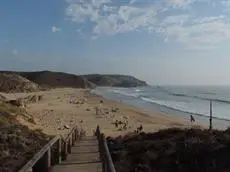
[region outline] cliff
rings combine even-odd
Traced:
[[[11,73],[19,75],[37,84],[42,87],[49,88],[71,87],[74,88],[92,88],[96,86],[85,79],[86,78],[77,75],[60,72],[45,71],[27,72],[21,72],[7,71],[3,71],[3,73]]]
[[[142,81],[132,76],[122,75],[104,75],[96,74],[93,74],[89,75],[83,75],[87,80],[97,85],[98,86],[102,86],[119,87],[136,87],[147,86],[147,83],[144,81]]]
[[[60,72],[45,71],[27,72],[4,71],[3,71],[1,71],[0,74],[5,73],[13,75],[18,75],[40,86],[40,87],[53,88],[62,87],[83,88],[93,88],[96,86],[120,87],[136,87],[147,86],[147,83],[136,78],[132,76],[122,75],[103,75],[99,74],[81,75],[77,75]]]

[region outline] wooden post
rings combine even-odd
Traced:
[[[68,150],[67,152],[68,148],[68,142],[66,140],[64,143],[64,155],[63,160],[66,160],[67,158]]]
[[[71,141],[72,139],[71,136],[67,142],[68,146],[68,153],[71,153],[71,148],[72,142]]]
[[[75,132],[73,130],[72,137],[72,146],[74,146],[75,140]]]
[[[72,134],[70,134],[69,141],[71,147],[72,145]]]
[[[51,168],[51,149],[50,147],[45,155],[46,157],[46,162],[47,162],[46,166],[47,168],[47,172],[49,172]]]
[[[62,148],[62,141],[60,137],[59,140],[57,142],[58,146],[57,144],[58,151],[57,149],[57,162],[58,164],[61,163],[62,155],[61,157],[62,151],[61,146]]]
[[[97,136],[97,138],[98,138],[100,134],[100,130],[99,125],[97,125],[96,132],[95,131],[95,136]]]
[[[210,117],[209,122],[210,122],[209,126],[209,130],[212,130],[212,100],[210,100]]]
[[[51,168],[51,150],[50,147],[47,151],[39,160],[33,167],[33,172],[42,172],[40,171],[45,172],[49,172]]]
[[[77,139],[77,135],[78,135],[76,127],[74,131],[75,133],[75,142]]]

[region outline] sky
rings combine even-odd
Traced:
[[[154,85],[230,85],[230,0],[38,0],[1,0],[0,5],[0,70],[34,71],[39,70],[46,70],[59,71],[77,74],[88,74],[92,73],[109,74],[123,74],[132,75]]]

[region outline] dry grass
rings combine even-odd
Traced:
[[[141,133],[137,135],[131,135],[123,137],[111,138],[107,138],[108,143],[112,158],[114,162],[117,172],[193,172],[225,172],[230,171],[230,159],[228,158],[230,153],[230,129],[223,131],[212,131],[197,129],[181,129],[174,128],[165,130],[154,133]]]
[[[50,138],[42,133],[42,132],[37,130],[33,131],[27,127],[20,124],[17,120],[17,115],[25,115],[26,111],[18,107],[9,104],[3,103],[0,106],[0,172],[14,172],[18,170],[34,155],[34,153],[38,151]]]
[[[5,101],[7,99],[2,95],[0,93],[0,102]]]

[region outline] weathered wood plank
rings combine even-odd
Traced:
[[[64,150],[62,150],[62,138],[59,136],[57,136],[47,143],[39,152],[35,154],[33,158],[26,163],[18,172],[29,172],[44,171],[48,170],[47,171],[51,168],[51,162],[53,163],[51,155],[51,149],[56,142],[57,146],[57,153],[55,153],[55,162],[60,163],[62,159],[62,151],[64,151],[64,156],[67,156],[68,150],[68,145],[70,146],[69,148],[69,152],[71,152],[71,147],[74,141],[76,140],[78,132],[77,127],[74,127],[68,135],[64,143]]]
[[[67,172],[65,171],[72,172],[77,172],[75,171],[82,172],[102,172],[102,163],[100,157],[98,142],[95,138],[96,137],[86,137],[86,141],[84,137],[83,140],[77,141],[75,142],[75,146],[73,146],[71,150],[71,154],[68,155],[66,160],[61,162],[62,163],[53,167],[52,172]],[[89,142],[90,142],[91,145],[93,144],[93,146],[85,146],[84,145]]]
[[[57,148],[58,148],[57,155],[56,155],[58,158],[58,163],[57,161],[58,164],[61,163],[62,158],[61,154],[62,156],[62,140],[63,139],[59,138],[58,142],[57,145],[58,143]]]
[[[95,163],[78,164],[60,165],[62,164],[58,165],[57,165],[53,167],[52,172],[102,172],[102,163],[100,162],[97,162]]]
[[[40,158],[41,159],[51,146],[57,142],[59,140],[60,136],[57,136],[54,138],[42,148],[39,152],[35,154],[33,158],[24,165],[18,172],[26,172],[26,171],[31,169],[37,162]]]

